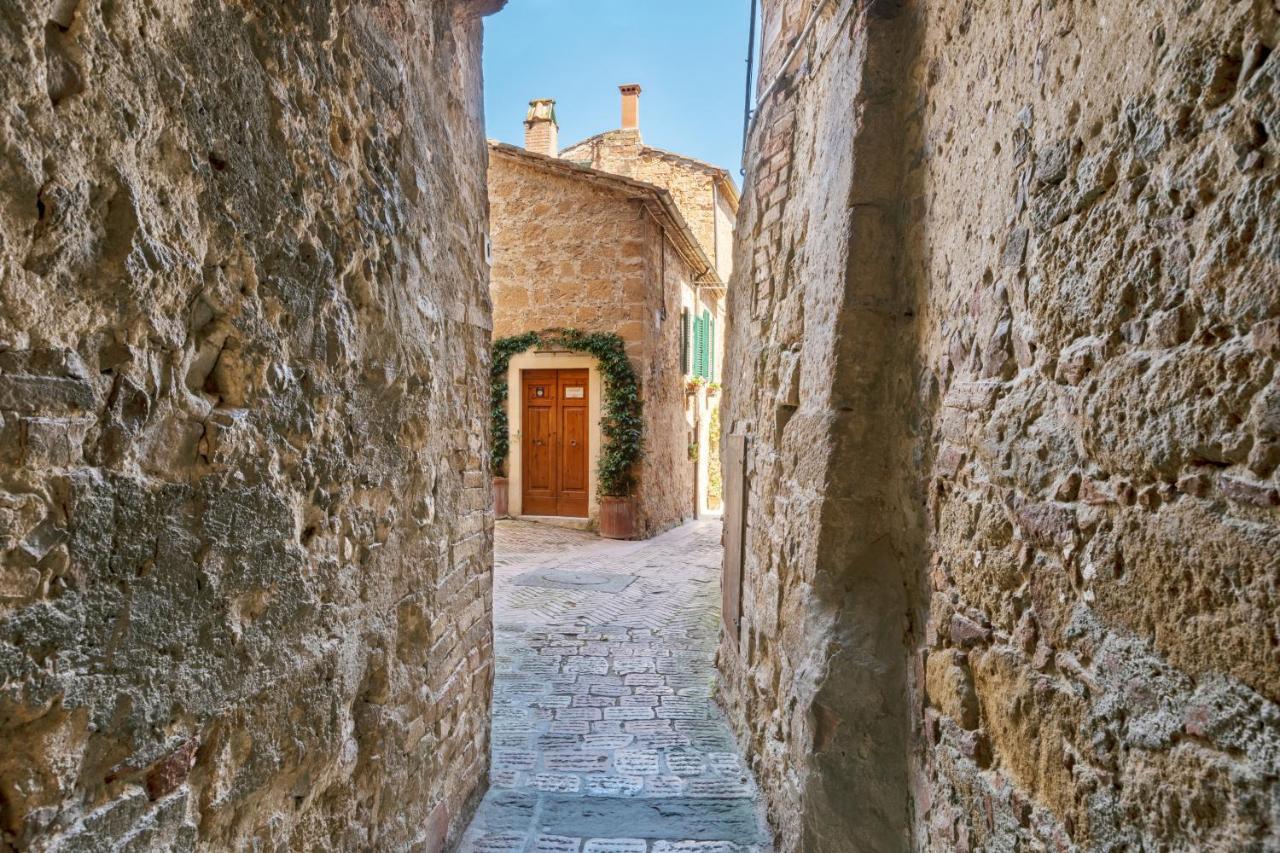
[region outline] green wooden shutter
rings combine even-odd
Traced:
[[[705,314],[696,318],[695,327],[695,347],[695,366],[694,371],[697,376],[705,378],[707,362],[707,335],[708,331]]]
[[[702,330],[701,325],[701,317],[695,314],[692,318],[692,345],[690,373],[695,376],[699,374],[700,367],[701,341]]]
[[[681,316],[681,367],[683,375],[687,375],[691,373],[690,355],[691,355],[691,319],[688,309],[682,309]]]
[[[716,341],[715,328],[715,318],[708,315],[708,325],[709,331],[708,336],[709,340],[708,351],[708,372],[707,377],[708,381],[714,381],[715,377],[715,345]]]
[[[709,379],[711,362],[710,347],[712,331],[710,313],[704,310],[700,318],[701,334],[699,340],[698,363],[697,374],[705,379]]]

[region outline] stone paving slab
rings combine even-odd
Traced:
[[[720,524],[691,523],[647,542],[614,542],[572,531],[523,522],[501,521],[495,534],[495,678],[491,787],[461,843],[463,853],[490,851],[601,853],[767,853],[772,850],[755,783],[738,754],[731,734],[713,702],[715,649],[719,631]]]
[[[568,571],[561,569],[544,568],[527,572],[516,577],[512,582],[515,586],[525,586],[564,590],[585,590],[608,593],[620,592],[636,580],[635,576],[609,573]]]

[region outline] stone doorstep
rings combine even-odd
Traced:
[[[515,520],[552,526],[575,530],[588,531],[593,529],[593,524],[591,518],[577,517],[521,515],[513,516]]]

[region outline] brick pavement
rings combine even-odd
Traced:
[[[755,786],[711,697],[715,682],[714,657],[719,627],[720,524],[713,522],[692,523],[645,542],[610,542],[582,532],[504,520],[497,527],[494,594],[496,671],[493,720],[491,786],[460,848],[469,853],[762,853],[769,849]]]

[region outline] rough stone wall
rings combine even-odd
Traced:
[[[634,164],[643,145],[640,131],[636,129],[616,129],[602,133],[561,149],[559,157],[566,160],[617,174],[633,177],[629,170]]]
[[[18,0],[0,6],[0,386],[0,847],[24,849],[439,849],[485,778],[491,674],[491,513],[486,451],[489,312],[482,248],[485,218],[478,3],[446,2],[268,3]]]
[[[919,849],[1269,849],[1280,844],[1280,646],[1280,499],[1277,415],[1280,300],[1276,148],[1280,21],[1272,4],[1221,0],[1175,4],[999,2],[879,3],[830,3],[759,115],[751,138],[730,311],[725,431],[751,434],[743,634],[722,644],[726,702],[767,792],[783,849],[898,849],[908,843]],[[809,3],[765,2],[764,84],[774,77],[809,14]],[[890,797],[886,783],[911,789],[909,803]]]
[[[685,383],[681,362],[681,296],[684,289],[691,287],[689,267],[666,239],[659,224],[650,219],[650,252],[647,260],[655,282],[661,281],[661,286],[652,288],[646,312],[651,359],[643,383],[647,423],[651,425],[646,435],[646,454],[641,464],[641,484],[638,501],[644,509],[644,536],[654,535],[693,516],[695,463],[689,458],[690,433],[686,411]]]
[[[491,217],[492,264],[490,285],[495,338],[544,328],[569,327],[590,331],[613,330],[622,336],[637,369],[648,367],[644,318],[650,296],[649,230],[642,204],[607,186],[551,172],[495,151],[490,164],[488,188]]]
[[[1280,846],[1280,495],[1275,471],[1280,458],[1280,203],[1276,137],[1280,127],[1280,15],[1273,4],[1208,0],[1194,3],[947,4],[929,7],[913,83],[921,95],[920,226],[910,242],[922,297],[921,353],[933,420],[929,513],[932,528],[925,726],[927,752],[920,817],[931,846],[1003,847],[1040,840],[1096,848],[1267,849]]]
[[[587,331],[614,331],[621,335],[640,380],[644,400],[646,454],[637,475],[636,524],[641,535],[654,535],[688,517],[692,491],[692,467],[687,458],[687,431],[683,426],[684,399],[680,370],[679,287],[692,278],[687,262],[668,244],[659,225],[630,190],[616,189],[591,180],[558,174],[495,150],[489,174],[493,260],[491,280],[495,337],[565,326]]]
[[[812,76],[762,103],[750,142],[746,190],[739,213],[733,277],[730,283],[722,434],[748,434],[748,505],[741,631],[720,644],[725,703],[768,800],[780,850],[901,850],[908,844],[910,719],[907,714],[909,567],[917,563],[922,535],[916,486],[899,475],[918,464],[910,456],[909,342],[910,304],[896,284],[897,182],[903,155],[900,93],[888,84],[901,60],[904,22],[851,3],[828,7],[815,42],[828,46],[825,62],[812,64]],[[772,26],[778,16],[790,15],[798,32],[811,4],[765,3],[765,69],[774,67],[797,33]]]
[[[668,190],[706,256],[715,264],[717,248],[724,254],[732,251],[732,244],[718,247],[715,226],[715,200],[712,176],[705,170],[693,166],[649,148],[643,148],[632,168],[633,177],[663,187]]]
[[[647,182],[667,189],[702,249],[714,265],[717,261],[717,250],[721,256],[732,254],[732,239],[718,244],[713,172],[706,167],[695,165],[667,152],[644,146],[638,131],[617,130],[604,133],[562,151],[562,159],[588,164],[593,168]]]

